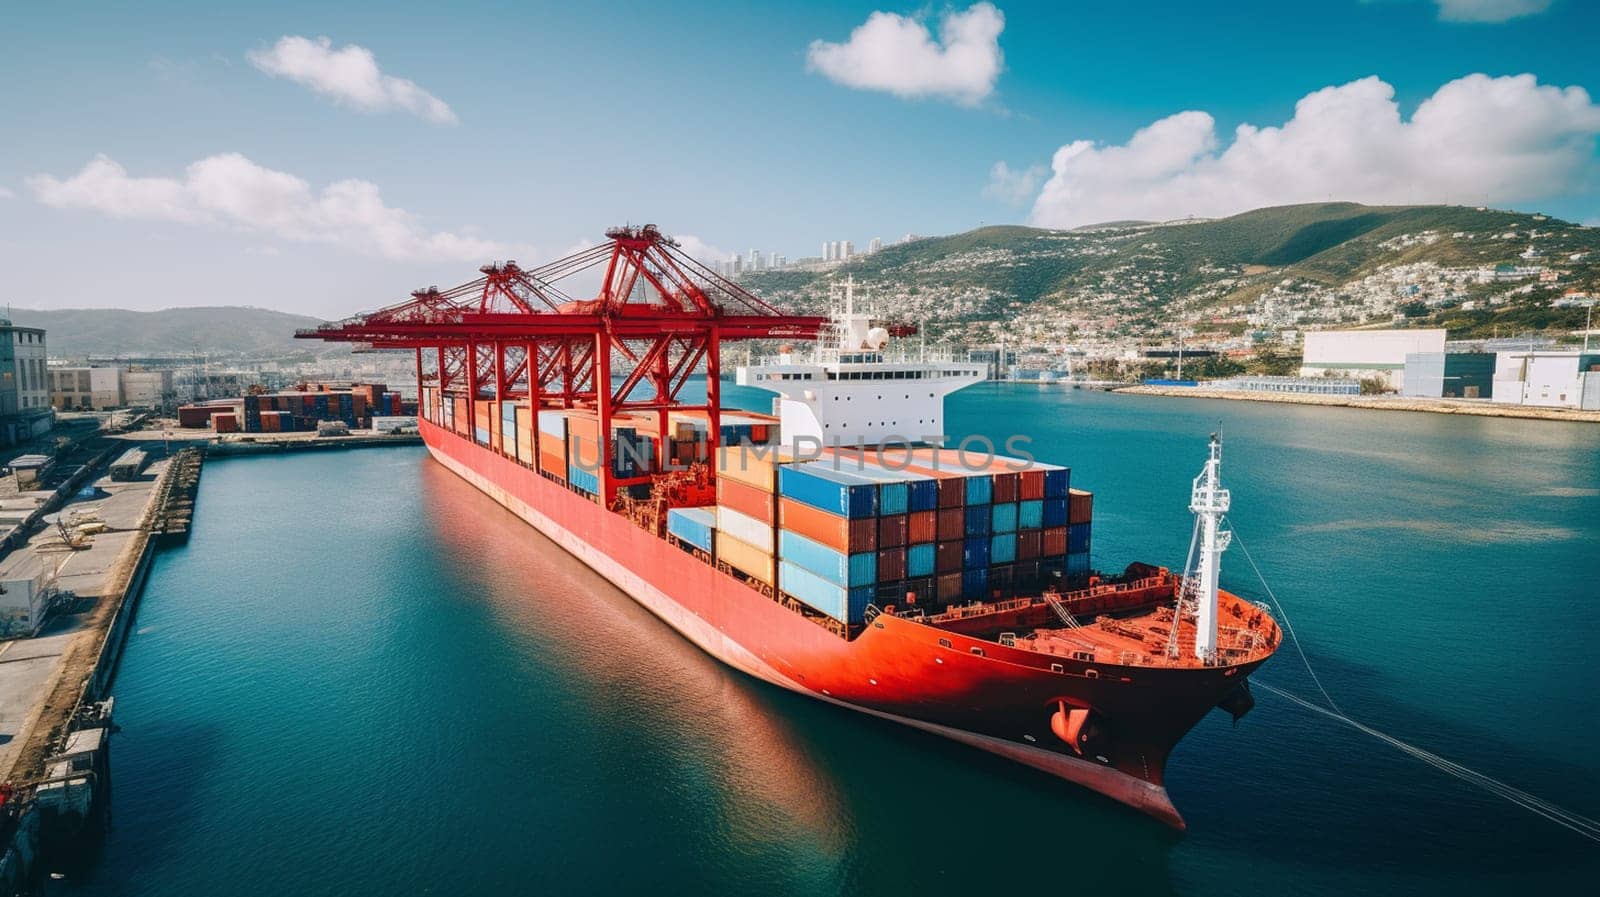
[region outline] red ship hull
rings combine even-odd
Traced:
[[[880,615],[854,640],[845,640],[609,510],[522,465],[424,419],[418,422],[431,456],[577,557],[714,658],[775,685],[942,735],[1081,784],[1182,829],[1183,822],[1163,786],[1164,765],[1173,746],[1213,707],[1233,692],[1260,661],[1228,667],[1169,669],[1080,663],[973,638],[889,614]],[[1094,717],[1079,752],[1052,731],[1052,714],[1063,705],[1093,709]]]

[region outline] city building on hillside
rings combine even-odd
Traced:
[[[1387,389],[1400,390],[1404,387],[1407,354],[1443,353],[1446,336],[1445,329],[1398,330],[1307,331],[1304,336],[1302,365],[1299,372],[1301,377],[1333,376],[1360,379],[1378,379]]]
[[[868,253],[878,253],[882,248],[883,242],[881,237],[874,237],[869,243]]]
[[[0,319],[0,447],[12,447],[47,433],[53,428],[54,416],[50,401],[45,334],[44,329],[14,326],[9,320]]]
[[[1523,350],[1502,351],[1497,354],[1492,399],[1500,403],[1593,410],[1600,410],[1600,351],[1568,350]]]

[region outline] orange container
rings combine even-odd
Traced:
[[[875,550],[877,546],[877,518],[850,519],[824,511],[789,498],[779,498],[779,528],[791,531],[843,553],[851,554]]]
[[[776,503],[774,495],[733,479],[724,477],[717,480],[717,503],[732,509],[769,525],[776,521]]]
[[[1068,543],[1068,527],[1055,527],[1042,530],[1042,557],[1052,557],[1066,554]]]
[[[937,531],[937,511],[926,511],[914,512],[908,515],[909,525],[908,539],[911,544],[934,542],[938,538]]]

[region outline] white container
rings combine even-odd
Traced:
[[[758,519],[723,506],[717,506],[717,527],[719,531],[724,532],[745,543],[770,555],[774,553],[774,530],[773,526]]]

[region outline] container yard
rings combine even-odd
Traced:
[[[265,433],[316,432],[319,423],[337,421],[353,428],[371,428],[374,418],[402,417],[415,412],[414,407],[408,406],[398,392],[390,392],[384,384],[357,384],[346,386],[309,383],[288,391],[255,394],[183,405],[177,411],[179,427],[193,429],[211,428],[216,433]]]

